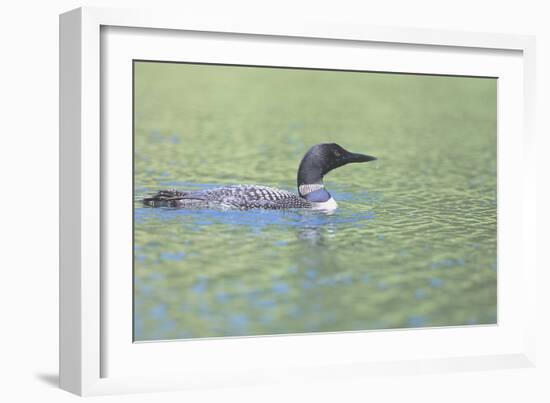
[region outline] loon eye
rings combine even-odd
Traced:
[[[336,157],[340,157],[341,155],[341,154],[337,149],[336,151],[335,149],[334,154]]]

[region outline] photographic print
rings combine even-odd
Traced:
[[[133,62],[133,139],[134,177],[133,222],[134,342],[146,341],[495,324],[497,317],[497,78],[188,63],[137,60]]]

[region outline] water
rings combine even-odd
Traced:
[[[492,79],[211,66],[141,62],[135,64],[135,248],[134,252],[135,298],[134,334],[137,341],[186,338],[484,324],[496,323],[496,80]],[[334,141],[351,151],[375,155],[378,161],[345,166],[328,174],[324,183],[340,205],[332,214],[308,211],[232,211],[157,209],[143,207],[139,201],[147,194],[164,188],[195,189],[228,184],[261,184],[295,191],[296,172],[300,159],[312,144]]]

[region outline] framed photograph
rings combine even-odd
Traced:
[[[60,179],[61,183],[60,346],[60,382],[63,389],[82,395],[118,393],[346,377],[532,366],[534,361],[534,244],[526,235],[535,232],[534,183],[528,179],[535,168],[529,156],[533,149],[534,39],[528,36],[352,26],[315,22],[297,25],[267,21],[218,21],[144,11],[83,8],[60,16]]]

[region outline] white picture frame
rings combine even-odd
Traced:
[[[81,7],[60,16],[60,386],[79,395],[107,394],[291,381],[298,379],[334,379],[384,373],[399,374],[532,366],[535,362],[534,327],[536,266],[534,260],[535,208],[534,161],[529,158],[534,149],[534,38],[529,36],[343,25],[314,21],[300,23],[247,20],[218,21],[144,10],[123,10]],[[386,70],[394,64],[393,71],[451,74],[491,75],[502,71],[504,83],[499,89],[499,132],[499,263],[518,270],[499,269],[499,321],[498,326],[302,335],[134,344],[128,338],[127,325],[132,316],[127,304],[124,269],[119,276],[105,269],[112,257],[107,239],[114,239],[110,229],[127,233],[129,222],[116,218],[110,199],[115,188],[125,189],[124,162],[115,167],[110,161],[113,152],[124,153],[128,137],[107,135],[115,129],[127,132],[130,118],[125,112],[128,108],[127,61],[147,52],[156,52],[154,58],[182,58],[179,54],[196,50],[195,60],[202,57],[197,49],[231,41],[236,37],[244,48],[217,57],[214,61],[243,63],[277,65],[265,52],[247,52],[248,47],[268,41],[274,46],[307,46],[313,41],[336,52],[348,45],[356,50],[340,58],[351,63],[366,45],[395,49],[395,55],[389,52],[386,61],[370,65],[372,70]],[[175,47],[190,31],[202,46]],[[512,170],[506,165],[514,152],[523,158],[522,167]],[[400,52],[427,54],[423,65],[414,63],[423,58],[409,58],[406,65]],[[313,53],[299,65],[327,63]],[[367,339],[377,345],[375,350],[362,349]],[[439,63],[435,53],[448,54],[448,60]],[[132,37],[139,36],[139,48],[132,46]],[[508,217],[507,212],[519,210],[518,216]],[[114,301],[113,295],[123,295],[122,302]],[[459,61],[470,56],[468,64]],[[108,81],[103,75],[117,79]]]

